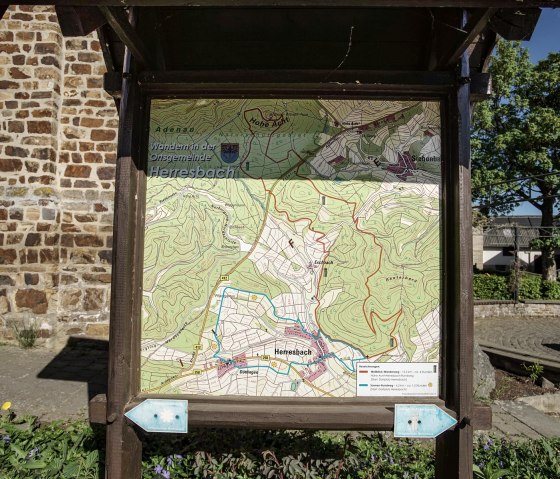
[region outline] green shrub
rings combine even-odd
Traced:
[[[542,295],[543,299],[554,300],[560,300],[560,281],[543,281],[542,286]]]
[[[475,299],[488,300],[510,300],[514,298],[511,286],[511,277],[497,274],[492,274],[485,273],[481,274],[474,274],[473,281],[473,290]],[[528,273],[523,273],[520,279],[518,299],[523,300],[560,300],[560,281],[542,281],[542,276]]]
[[[509,287],[508,277],[506,276],[483,274],[475,274],[473,278],[473,284],[474,298],[477,299],[500,300],[508,300],[512,299],[512,294]]]
[[[560,438],[546,439],[527,441],[509,441],[503,438],[499,440],[492,438],[481,438],[475,446],[474,453],[475,477],[483,479],[501,477],[505,479],[543,479],[560,478]],[[476,474],[477,469],[481,474]]]
[[[526,274],[521,277],[519,292],[519,299],[534,300],[538,300],[542,299],[542,280],[540,276],[536,275],[528,275]]]
[[[434,479],[434,443],[392,439],[389,434],[348,434],[307,431],[225,430],[193,430],[187,435],[144,435],[142,479],[262,479],[269,478],[292,479]],[[105,442],[100,430],[95,430],[85,422],[40,424],[33,417],[15,418],[13,414],[0,415],[0,479],[98,479],[103,477]],[[560,478],[560,438],[513,442],[504,439],[482,438],[474,445],[473,456],[476,478],[484,479],[493,478],[511,479],[528,478],[543,479]]]
[[[0,479],[53,479],[57,478],[66,479],[74,478],[87,479],[99,479],[102,468],[101,446],[102,442],[86,422],[78,422],[64,425],[58,422],[44,425],[39,425],[36,417],[26,417],[16,418],[12,413],[0,414]]]

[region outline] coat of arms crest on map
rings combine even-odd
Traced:
[[[229,164],[233,163],[238,160],[239,154],[239,143],[221,143],[221,157],[222,161]]]

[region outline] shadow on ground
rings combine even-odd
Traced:
[[[552,350],[560,352],[560,344],[554,343],[546,343],[548,344],[543,343],[543,346],[547,348],[552,349]]]
[[[71,337],[65,346],[56,357],[49,362],[37,375],[38,378],[46,379],[81,382],[87,383],[88,400],[91,400],[96,394],[106,393],[107,389],[108,354],[108,340],[75,337]]]

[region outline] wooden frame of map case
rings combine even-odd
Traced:
[[[207,83],[196,83],[200,74],[144,74],[137,79],[129,77],[125,80],[121,110],[115,205],[114,260],[111,305],[109,388],[105,415],[108,425],[108,470],[118,469],[126,473],[125,477],[136,477],[138,465],[122,457],[137,456],[142,446],[133,427],[122,414],[143,399],[139,396],[140,310],[144,209],[146,178],[142,166],[142,141],[147,129],[146,102],[150,96],[165,97],[169,96],[272,97],[311,98],[317,96],[346,96],[375,98],[430,99],[440,101],[442,106],[442,157],[456,159],[445,163],[442,184],[443,212],[443,303],[441,327],[441,391],[439,400],[403,398],[406,402],[434,403],[444,407],[459,420],[459,426],[443,434],[438,440],[438,464],[445,462],[446,451],[461,451],[472,438],[472,428],[487,428],[491,420],[488,408],[474,407],[472,399],[472,296],[470,292],[472,273],[471,259],[470,182],[468,140],[469,110],[469,84],[446,73],[423,74],[384,74],[363,72],[360,83],[348,83],[347,78],[356,78],[356,71],[333,75],[331,84],[307,83],[316,76],[313,72],[251,72],[250,78],[238,73],[221,72],[206,74]],[[370,398],[310,399],[189,396],[189,426],[379,430],[392,430],[395,398]]]

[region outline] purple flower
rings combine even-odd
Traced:
[[[3,437],[2,435],[2,440],[7,443],[10,443],[11,441],[11,437],[8,435],[4,435]]]
[[[173,460],[173,456],[168,456],[166,460],[168,466],[172,465],[174,461]]]
[[[166,470],[165,470],[160,474],[166,479],[170,479],[170,471]]]
[[[183,457],[183,456],[179,454],[175,454],[174,457],[179,460],[184,458]]]
[[[154,469],[154,472],[158,473],[156,474],[161,474],[164,469],[162,468],[164,467],[158,464]]]

